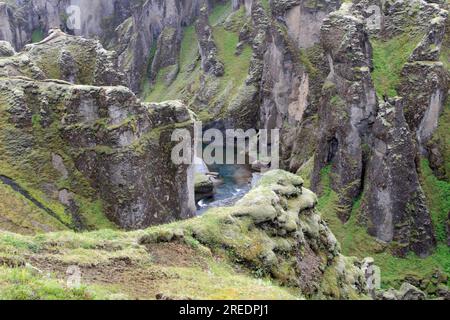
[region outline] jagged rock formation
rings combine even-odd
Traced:
[[[316,144],[313,132],[318,130],[316,118],[314,117],[318,109],[321,88],[328,73],[328,64],[319,43],[319,35],[323,20],[328,14],[339,7],[339,1],[321,1],[313,3],[298,1],[273,1],[272,6],[272,26],[269,31],[264,58],[264,68],[262,84],[264,92],[261,104],[261,125],[268,129],[281,128],[282,140],[282,166],[293,171],[299,170],[300,166],[310,159],[313,154]]]
[[[370,146],[373,151],[366,172],[366,178],[370,183],[365,191],[363,203],[363,211],[368,219],[369,233],[383,241],[395,243],[395,253],[404,257],[410,249],[421,256],[427,256],[435,245],[434,232],[424,195],[419,182],[418,173],[410,168],[415,168],[415,153],[413,139],[403,115],[403,101],[399,99],[380,104],[379,111],[373,126]]]
[[[174,60],[178,53],[179,43],[182,32],[182,26],[192,24],[197,18],[199,14],[201,6],[210,2],[202,0],[190,0],[181,2],[176,0],[164,1],[151,0],[145,2],[142,6],[130,6],[131,15],[119,25],[115,29],[115,35],[111,43],[111,47],[117,51],[119,56],[119,63],[127,77],[130,88],[135,92],[139,92],[141,88],[141,79],[144,77],[149,77],[153,80],[155,75],[165,64],[170,66],[175,65]],[[155,56],[158,62],[151,67],[150,75],[146,72],[148,60],[151,56],[151,52],[152,48],[156,48],[157,53]],[[167,38],[167,34],[172,35]],[[162,66],[160,62],[164,62]]]
[[[104,86],[125,85],[124,75],[118,70],[117,59],[114,52],[105,50],[98,41],[86,39],[74,36],[70,36],[57,29],[52,32],[47,38],[38,43],[26,46],[24,51],[34,64],[42,70],[46,78],[55,79],[60,79],[75,84],[88,84],[100,86]]]
[[[297,299],[308,298],[331,299],[367,299],[366,280],[359,260],[342,256],[337,241],[315,209],[317,198],[312,192],[302,187],[303,181],[298,176],[282,171],[273,171],[266,174],[252,191],[234,207],[215,209],[201,217],[136,232],[104,231],[83,234],[57,233],[42,235],[37,238],[0,233],[1,258],[7,265],[0,268],[4,281],[0,291],[0,297],[5,296],[14,283],[9,282],[8,271],[19,270],[26,273],[32,268],[37,276],[51,271],[53,276],[46,281],[67,278],[66,270],[69,265],[77,264],[83,275],[81,279],[83,286],[102,288],[109,293],[108,285],[114,284],[116,295],[109,298],[170,299],[188,298],[193,299]],[[263,284],[257,280],[263,275],[274,280]],[[77,299],[97,294],[93,288],[86,294]],[[39,241],[39,246],[33,246],[34,241]]]
[[[324,86],[324,95],[319,112],[320,139],[315,158],[315,166],[313,176],[313,187],[317,188],[320,181],[321,172],[327,165],[331,165],[332,179],[331,183],[334,190],[339,190],[339,215],[342,221],[347,222],[354,201],[360,192],[363,181],[363,168],[364,148],[369,132],[369,126],[374,120],[377,110],[377,100],[370,73],[372,66],[371,57],[372,51],[368,36],[365,30],[363,21],[351,15],[348,8],[342,8],[338,12],[333,12],[325,22],[322,28],[322,39],[330,64],[330,74]]]
[[[183,104],[177,101],[158,104],[142,104],[127,88],[118,86],[98,87],[92,84],[113,84],[120,80],[119,75],[109,62],[109,54],[95,41],[65,35],[61,35],[47,42],[33,45],[26,51],[14,56],[1,58],[2,76],[9,76],[0,80],[0,100],[2,119],[0,139],[2,143],[2,167],[9,178],[27,181],[31,188],[41,190],[50,203],[54,202],[65,207],[78,219],[84,202],[102,201],[106,215],[119,226],[129,230],[191,217],[195,211],[194,198],[194,178],[191,166],[176,166],[171,161],[171,135],[174,128],[190,128],[192,124],[191,114]],[[59,60],[73,58],[73,62],[85,69],[78,70],[70,68]],[[43,80],[48,77],[61,78],[88,85],[76,85],[60,80]],[[65,71],[72,71],[73,78],[67,79]],[[17,73],[9,70],[11,66],[18,66]],[[60,59],[51,60],[56,54]],[[31,172],[37,176],[30,177]]]
[[[173,70],[169,72],[165,81],[168,86],[177,75],[179,69],[178,62],[178,57],[180,50],[181,35],[177,29],[169,26],[165,26],[159,37],[157,42],[155,55],[152,62],[150,78],[153,81],[155,81],[158,73],[161,69],[169,67],[174,66]]]
[[[125,84],[147,101],[182,100],[208,128],[281,129],[281,167],[292,172],[312,173],[312,188],[321,196],[331,194],[336,200],[332,207],[323,206],[347,223],[343,228],[364,227],[377,241],[376,251],[389,251],[404,258],[410,250],[422,257],[431,254],[437,244],[436,253],[441,254],[446,237],[448,206],[445,202],[450,174],[448,137],[449,33],[448,5],[445,1],[317,0],[238,0],[226,1],[186,0],[116,1],[114,6],[107,0],[81,1],[81,8],[94,12],[92,17],[82,16],[80,29],[71,31],[61,15],[72,1],[28,0],[0,6],[0,39],[11,41],[12,47],[0,41],[0,77],[11,77],[20,84],[18,91],[9,93],[16,100],[24,99],[28,103],[38,97],[43,99],[38,110],[16,109],[13,120],[21,127],[16,130],[44,127],[59,120],[49,109],[66,108],[67,101],[53,98],[54,90],[72,100],[71,84],[105,85]],[[41,190],[77,216],[70,193],[80,195],[81,184],[95,191],[102,179],[111,182],[103,198],[113,205],[107,209],[112,217],[128,226],[135,222],[122,220],[115,212],[133,212],[135,207],[151,207],[134,190],[125,190],[124,197],[137,197],[136,202],[116,203],[122,183],[116,184],[111,167],[92,174],[90,165],[81,170],[80,163],[67,164],[78,156],[87,142],[101,145],[101,156],[112,165],[116,156],[108,155],[111,147],[115,152],[134,139],[141,140],[133,121],[131,127],[121,123],[116,135],[110,134],[109,116],[85,109],[82,116],[97,117],[93,128],[77,120],[71,124],[73,131],[63,144],[84,136],[83,144],[75,147],[76,153],[55,151],[41,158],[34,153],[25,163],[51,163],[59,178],[70,177],[74,166],[82,173],[70,189],[64,181],[52,186],[53,173],[44,172],[46,186],[32,182],[33,191]],[[154,104],[141,104],[127,91],[126,106],[136,110],[138,117],[147,109],[160,110],[143,122],[153,128],[154,117],[172,125],[190,126],[186,110],[170,104],[162,108]],[[30,46],[25,53],[14,54],[32,39],[56,27],[87,37],[97,37],[108,51],[103,50],[98,41],[55,34],[42,43]],[[110,96],[97,87],[77,87],[84,97],[74,98],[85,102],[84,95],[93,95],[94,107],[106,110],[105,100],[119,102],[117,87]],[[3,139],[29,149],[33,134],[13,140],[8,126]],[[126,156],[117,160],[139,171],[145,155],[135,161]],[[154,220],[136,218],[142,225],[164,222],[162,208]],[[159,130],[143,131],[145,136],[159,136]],[[277,233],[272,221],[263,226]],[[8,167],[7,174],[15,179],[16,172]],[[165,168],[156,166],[150,169],[164,172]],[[18,182],[21,186],[26,179],[18,175]],[[58,78],[67,82],[51,81],[47,78]],[[143,187],[146,193],[151,188],[142,182]],[[179,116],[187,122],[172,121]],[[62,227],[56,222],[51,231]],[[160,198],[150,200],[152,207]],[[121,73],[125,73],[126,81],[122,82]],[[77,48],[88,48],[85,54]],[[154,178],[164,185],[169,182]],[[308,286],[307,292],[318,291]],[[184,178],[188,168],[180,173]],[[82,162],[91,163],[87,156]]]
[[[331,13],[322,26],[322,41],[329,58],[331,71],[323,89],[324,96],[319,113],[320,140],[316,154],[313,176],[313,189],[320,190],[323,169],[331,165],[331,187],[338,195],[337,213],[343,221],[348,221],[355,201],[362,195],[363,203],[360,220],[377,239],[395,244],[392,249],[397,254],[404,257],[409,249],[422,256],[430,255],[435,245],[434,232],[424,195],[420,185],[416,157],[430,139],[438,126],[438,120],[444,105],[448,88],[448,74],[439,61],[414,61],[418,59],[436,59],[439,55],[447,13],[435,5],[421,4],[424,8],[419,18],[433,22],[427,27],[423,21],[414,26],[418,35],[429,28],[422,40],[412,52],[399,77],[400,81],[397,92],[404,98],[402,103],[396,102],[394,107],[389,107],[388,92],[376,97],[372,72],[374,68],[371,42],[368,35],[396,37],[401,31],[397,25],[407,4],[403,3],[401,9],[394,7],[385,8],[384,24],[378,29],[367,29],[364,16],[372,3],[368,1],[342,4],[340,11]],[[408,181],[407,187],[412,189],[405,191],[402,181]],[[381,98],[386,102],[379,105]],[[420,149],[415,147],[416,139]],[[387,23],[392,18],[392,24]]]
[[[224,74],[224,67],[222,63],[218,60],[217,55],[217,48],[214,42],[211,26],[209,24],[208,20],[207,7],[202,7],[200,15],[195,25],[198,41],[202,67],[205,73],[210,73],[214,75],[219,77]]]

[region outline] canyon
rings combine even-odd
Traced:
[[[444,0],[349,0],[166,0],[93,0],[11,0],[0,3],[0,179],[0,281],[12,289],[9,279],[18,269],[29,274],[31,288],[45,299],[42,274],[52,272],[56,283],[64,278],[65,267],[75,264],[83,268],[87,278],[85,298],[123,298],[168,299],[252,298],[259,299],[366,299],[449,298],[450,254],[449,80],[450,52],[448,2]],[[192,133],[198,120],[207,128],[225,133],[227,129],[279,130],[280,170],[266,170],[263,158],[237,174],[238,168],[199,168],[194,164],[174,164],[170,156],[177,143],[171,137],[176,128]],[[381,269],[381,288],[372,289],[368,265]],[[102,269],[124,275],[111,277],[121,293],[114,293]],[[207,208],[199,210],[199,200],[211,199]],[[60,295],[77,294],[61,285]],[[105,290],[97,292],[91,285],[100,285]],[[30,272],[30,265],[43,272]],[[191,287],[190,278],[200,279]],[[223,186],[216,184],[222,174]],[[130,280],[136,288],[125,287]],[[260,278],[271,282],[259,285]]]

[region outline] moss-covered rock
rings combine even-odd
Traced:
[[[172,131],[176,128],[189,128],[192,124],[191,114],[182,103],[175,101],[158,104],[141,104],[126,87],[101,87],[74,85],[52,81],[33,81],[28,79],[4,78],[0,82],[0,94],[2,118],[0,137],[2,144],[1,173],[17,181],[25,181],[24,186],[29,187],[56,207],[55,211],[64,216],[72,212],[90,217],[89,211],[98,215],[103,215],[94,204],[98,199],[102,202],[104,213],[119,226],[130,229],[146,227],[153,224],[168,222],[192,216],[194,209],[194,183],[190,165],[176,166],[171,161],[171,147],[175,145],[171,140]],[[97,227],[94,218],[86,224]],[[34,176],[30,177],[29,172],[33,172]]]

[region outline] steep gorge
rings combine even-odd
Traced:
[[[319,195],[318,208],[341,244],[343,254],[363,258],[371,255],[386,274],[384,286],[399,286],[405,279],[434,296],[450,276],[448,240],[449,185],[448,154],[448,113],[449,55],[448,4],[444,1],[399,1],[357,0],[352,1],[252,0],[214,1],[30,1],[0,5],[0,40],[10,41],[14,49],[2,42],[0,50],[0,89],[2,157],[0,173],[19,181],[70,224],[73,218],[70,209],[80,213],[88,229],[112,227],[106,216],[121,228],[136,229],[193,217],[193,168],[170,166],[170,131],[176,127],[190,128],[194,119],[221,130],[232,128],[281,129],[281,168],[304,177],[308,186]],[[63,14],[69,4],[76,4],[93,16],[81,16],[81,29],[72,30]],[[37,29],[45,33],[55,27],[87,39],[61,34],[29,46]],[[312,245],[311,256],[299,260],[314,263],[323,254]],[[329,287],[328,297],[350,298]],[[268,271],[278,281],[286,276],[282,270]],[[16,226],[6,230],[21,231],[20,220],[15,216]],[[319,292],[300,283],[302,292]],[[52,221],[51,231],[65,229]],[[374,8],[378,8],[379,20],[374,20]],[[261,209],[257,214],[268,214],[271,210]],[[287,270],[296,269],[287,263]],[[37,175],[30,179],[29,171]],[[132,91],[144,101],[137,100]],[[438,281],[430,280],[437,274]]]

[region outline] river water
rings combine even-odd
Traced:
[[[250,166],[242,165],[213,165],[209,167],[210,171],[219,173],[222,183],[216,187],[216,191],[213,197],[200,200],[197,204],[197,214],[200,215],[206,212],[209,208],[216,207],[227,207],[233,205],[247,194],[252,187],[252,180],[253,184],[259,175],[257,174],[252,174]]]

